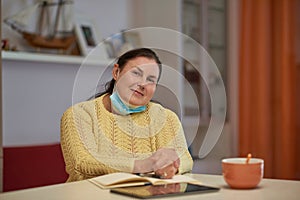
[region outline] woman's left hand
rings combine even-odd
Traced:
[[[179,166],[180,162],[179,164],[179,159],[175,161],[171,164],[167,166],[162,168],[155,171],[155,175],[161,178],[165,179],[169,179],[173,177],[178,171]]]

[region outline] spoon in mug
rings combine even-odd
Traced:
[[[248,164],[252,156],[250,152],[247,156],[246,163],[247,164]]]

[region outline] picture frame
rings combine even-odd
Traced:
[[[76,17],[75,26],[75,32],[77,39],[80,51],[83,56],[96,56],[94,52],[92,53],[93,49],[97,51],[97,57],[100,58],[104,59],[108,59],[108,55],[106,50],[105,43],[100,40],[102,40],[101,35],[96,25],[93,20],[85,17],[79,16]]]

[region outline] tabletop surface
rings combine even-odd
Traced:
[[[274,179],[263,179],[257,188],[244,190],[232,189],[227,186],[222,176],[218,175],[192,174],[188,175],[199,180],[205,184],[219,187],[220,189],[218,192],[189,195],[187,199],[195,199],[199,200],[204,199],[224,200],[241,199],[246,200],[251,199],[258,200],[262,199],[295,200],[299,200],[300,194],[300,181],[294,181]],[[59,184],[55,185],[34,188],[9,192],[4,193],[0,193],[0,200],[32,200],[37,199],[50,200],[54,199],[71,200],[81,199],[88,200],[127,200],[135,198],[112,193],[108,190],[101,189],[90,182],[86,180],[76,182]],[[174,200],[184,198],[181,196],[176,197],[168,197],[160,198],[166,200],[170,199]]]

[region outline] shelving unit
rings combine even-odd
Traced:
[[[204,48],[214,61],[220,73],[224,83],[226,86],[226,9],[226,2],[223,0],[182,0],[182,32],[190,37],[200,44]],[[201,52],[195,48],[195,45],[189,40],[183,40],[183,52],[186,52],[187,57],[196,65],[192,66],[191,63],[184,62],[183,69],[184,75],[189,82],[183,87],[187,88],[187,84],[191,85],[197,95],[198,101],[193,103],[186,98],[186,105],[185,110],[187,115],[197,115],[194,110],[198,106],[197,103],[199,103],[201,119],[209,120],[211,113],[210,108],[211,102],[206,84],[203,80],[204,77],[209,80],[209,84],[215,84],[215,87],[218,87],[217,82],[213,83],[216,79],[215,74],[210,74],[205,61],[206,58],[201,57]],[[187,97],[191,96],[191,91],[187,89],[184,89],[184,96]],[[195,67],[201,68],[202,73],[201,76]]]
[[[85,63],[91,65],[108,66],[114,60],[106,60],[93,58],[78,56],[61,55],[51,54],[44,54],[38,53],[11,51],[2,51],[2,59],[4,60],[25,61],[36,62],[51,63],[55,63],[76,64],[80,64]]]

